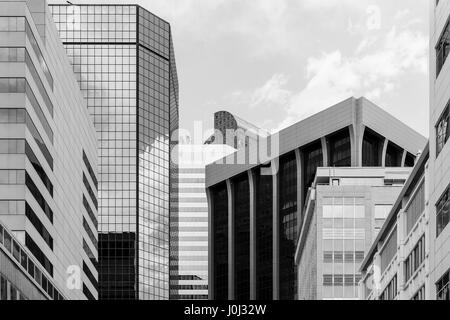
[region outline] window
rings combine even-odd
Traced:
[[[404,263],[405,277],[405,282],[408,282],[420,267],[425,260],[426,253],[425,244],[425,236],[422,236],[415,247],[406,259]]]
[[[394,300],[397,296],[397,276],[396,274],[393,278],[382,293],[380,297],[380,300]]]
[[[416,293],[413,297],[412,300],[426,300],[425,289],[425,285],[421,287]]]
[[[446,301],[450,300],[450,296],[449,277],[449,271],[447,271],[436,284],[437,301],[438,300],[446,300]]]
[[[450,136],[450,104],[448,105],[447,105],[436,126],[436,156],[438,157],[448,140]]]
[[[381,272],[383,273],[392,261],[395,256],[397,252],[397,230],[396,227],[387,240],[386,240],[380,255],[381,255]]]
[[[449,198],[450,192],[450,188],[445,191],[445,192],[441,198],[438,202],[436,206],[437,217],[436,218],[436,228],[437,228],[436,232],[436,236],[437,238],[441,234],[448,224],[450,220],[450,196]]]
[[[449,53],[450,47],[450,25],[448,21],[447,23],[442,34],[440,39],[435,49],[436,51],[436,77],[438,77],[445,63]]]
[[[425,210],[425,186],[424,182],[422,182],[412,197],[406,210],[405,209],[406,215],[406,234],[409,234],[419,218]]]

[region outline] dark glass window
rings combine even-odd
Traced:
[[[405,159],[405,167],[414,167],[415,163],[415,156],[413,155],[408,152]]]
[[[280,277],[280,300],[293,300],[296,292],[296,284],[297,280],[295,263],[294,259],[296,246],[297,198],[297,170],[295,154],[291,154],[281,158],[279,176],[279,231],[280,237],[279,241]]]
[[[394,300],[397,296],[398,293],[397,288],[397,275],[395,275],[391,281],[389,283],[385,289],[380,296],[380,300]]]
[[[39,262],[47,271],[52,277],[53,275],[53,266],[50,261],[41,250],[38,246],[28,234],[27,232],[25,235],[25,242],[26,246],[34,256]]]
[[[445,63],[449,53],[450,49],[450,24],[448,21],[440,38],[438,43],[435,49],[436,51],[436,77],[438,77]]]
[[[89,301],[90,300],[96,300],[95,296],[93,295],[84,283],[83,284],[83,293]]]
[[[436,149],[437,156],[440,154],[448,140],[450,136],[450,105],[447,105],[446,109],[445,110],[439,120],[437,125],[436,126]]]
[[[250,298],[250,246],[250,225],[249,204],[250,200],[249,195],[249,182],[246,174],[244,177],[239,179],[234,182],[234,212],[235,218],[234,222],[235,262],[235,298],[238,300],[249,300]]]
[[[260,170],[255,170],[256,180],[256,292],[258,300],[273,300],[273,241],[273,205],[272,201],[273,195],[273,177],[269,175],[260,175]]]
[[[136,260],[136,237],[135,233],[106,233],[108,234],[99,233],[99,300],[133,300],[137,299],[136,276],[137,269]]]
[[[440,237],[439,236],[450,222],[450,188],[448,189],[447,189],[438,202],[436,206],[436,229],[437,227],[436,233],[436,237]]]
[[[386,162],[385,166],[388,167],[401,167],[402,165],[403,150],[392,142],[389,142],[387,147],[386,156]]]
[[[93,181],[95,187],[98,191],[98,182],[95,174],[84,150],[83,151],[83,160],[86,167],[88,171],[90,176]]]
[[[425,244],[425,236],[422,236],[418,242],[415,247],[409,255],[404,262],[405,278],[405,283],[409,281],[422,264],[424,262],[426,253]]]
[[[213,212],[214,216],[213,222],[214,232],[214,296],[215,300],[228,300],[228,201],[226,184],[212,189]]]
[[[382,164],[382,157],[383,139],[377,134],[366,128],[364,134],[362,150],[362,163],[363,167],[380,167]]]
[[[31,208],[27,202],[25,205],[25,214],[28,219],[33,225],[38,232],[49,247],[53,250],[53,238],[35,213]]]
[[[25,148],[25,155],[26,153],[28,159],[31,163],[36,172],[41,179],[41,180],[52,197],[53,197],[53,185],[45,171],[31,148],[27,142],[26,141]]]
[[[83,260],[83,271],[94,287],[98,290],[98,282],[97,280],[89,268],[87,264]]]
[[[323,159],[322,146],[320,140],[303,149],[304,157],[304,171],[303,169],[304,177],[304,196],[306,197],[309,189],[314,181],[317,169],[319,167],[323,165]]]
[[[348,128],[327,138],[329,148],[329,152],[330,166],[333,167],[347,167],[351,166],[351,147],[350,134]]]
[[[31,178],[27,172],[25,177],[26,183],[27,188],[28,188],[41,208],[52,223],[53,223],[53,212],[52,210]]]
[[[447,271],[436,284],[437,301],[438,300],[446,300],[446,301],[450,300],[450,271]]]

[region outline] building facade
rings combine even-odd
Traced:
[[[171,211],[170,286],[170,299],[177,300],[208,300],[208,215],[207,198],[205,190],[205,166],[234,153],[237,148],[242,149],[250,140],[255,141],[261,132],[259,128],[226,111],[221,111],[214,114],[214,122],[215,134],[207,140],[205,144],[197,145],[195,140],[193,145],[188,141],[178,147],[179,171],[176,180],[172,182],[177,191],[171,194]],[[246,136],[245,132],[250,131],[254,132],[253,136]]]
[[[11,273],[11,266],[1,270],[2,276],[28,299],[42,298],[55,299],[97,299],[97,260],[97,198],[96,194],[97,168],[97,147],[96,132],[54,24],[46,2],[42,0],[23,1],[0,1],[0,218],[3,234],[2,268],[12,261],[20,272]],[[30,290],[24,289],[23,284],[33,282]],[[20,260],[20,268],[15,260]]]
[[[413,167],[417,152],[426,144],[426,139],[366,99],[351,98],[269,137],[271,153],[262,157],[265,161],[233,164],[234,155],[219,163],[208,166],[206,170],[206,182],[210,222],[209,275],[209,298],[221,300],[246,299],[294,299],[297,294],[295,256],[297,238],[303,221],[303,207],[318,167]],[[238,158],[249,151],[250,146],[236,153]]]
[[[169,216],[170,170],[176,170],[170,163],[171,135],[178,127],[178,85],[170,24],[137,5],[55,5],[51,6],[53,17],[83,94],[87,101],[88,107],[98,133],[99,147],[99,299],[169,299]]]
[[[450,230],[449,226],[450,216],[450,145],[448,141],[450,137],[450,90],[447,85],[450,75],[450,68],[448,59],[448,47],[450,43],[450,3],[446,1],[430,1],[430,121],[430,156],[429,164],[430,188],[429,204],[430,224],[430,262],[432,266],[430,277],[434,288],[431,292],[430,299],[437,299],[450,300]]]
[[[300,232],[295,258],[298,269],[298,300],[358,300],[358,284],[361,278],[359,271],[360,265],[389,213],[411,171],[411,168],[318,168],[316,177],[306,199],[303,225]]]
[[[170,195],[177,198],[171,203],[177,208],[172,208],[171,215],[171,245],[170,252],[171,256],[170,275],[170,300],[208,300],[208,216],[207,199],[205,189],[205,166],[217,160],[234,153],[235,149],[229,146],[212,144],[206,145],[178,145],[179,160],[179,169],[178,180],[171,182],[176,184],[177,192]]]
[[[431,206],[428,196],[431,182],[428,171],[430,153],[427,145],[401,192],[374,242],[368,252],[366,257],[361,266],[362,279],[359,286],[359,298],[365,300],[425,300],[434,299],[435,286],[430,276],[433,269],[430,263],[431,249],[433,243],[430,210]]]

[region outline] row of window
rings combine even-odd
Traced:
[[[0,300],[27,300],[27,299],[23,294],[23,293],[18,290],[10,281],[0,273]]]
[[[52,224],[53,224],[53,210],[52,210],[40,191],[31,178],[27,172],[25,178],[25,183],[27,187],[32,194],[35,199]]]
[[[46,188],[49,192],[52,197],[53,195],[53,185],[41,165],[31,148],[25,140],[14,140],[0,139],[0,154],[25,154],[33,166]]]
[[[84,184],[95,207],[98,211],[98,203],[96,195],[93,191],[83,171],[83,184]]]
[[[359,263],[363,261],[364,259],[364,251],[358,251],[354,252],[350,251],[334,251],[336,252],[329,251],[325,251],[323,254],[323,262],[326,263],[355,263],[353,262]]]
[[[361,279],[361,275],[349,274],[341,275],[343,274],[339,275],[324,274],[323,277],[323,285],[326,286],[357,286],[359,283]]]
[[[382,293],[379,298],[381,300],[394,300],[397,296],[398,293],[397,288],[397,275],[395,275],[391,281],[389,283],[385,289]]]
[[[35,111],[45,131],[51,142],[53,142],[53,132],[30,86],[25,78],[0,78],[0,93],[25,93],[31,105]],[[44,155],[49,162],[50,167],[53,169],[53,161],[40,135],[37,131],[33,124],[33,126],[28,126]],[[12,122],[14,123],[24,123],[25,121],[21,118],[13,118],[10,120],[15,120],[19,122]],[[31,118],[27,114],[26,119],[27,125],[32,122]]]
[[[405,283],[408,282],[415,273],[420,267],[425,260],[426,255],[425,244],[425,236],[422,236],[415,247],[406,259],[404,263],[405,277]]]
[[[446,300],[446,301],[450,300],[450,271],[447,271],[442,277],[436,284],[437,301],[438,300]]]
[[[38,284],[44,291],[48,293],[51,298],[55,300],[62,300],[64,299],[57,289],[53,285],[47,277],[43,273],[38,266],[33,261],[24,250],[19,243],[15,241],[9,232],[0,224],[0,243],[14,258],[24,269]]]
[[[98,190],[98,182],[95,174],[84,150],[83,151],[83,161],[93,182],[96,189]]]

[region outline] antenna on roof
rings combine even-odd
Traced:
[[[66,1],[68,4],[73,5],[73,3],[69,1]]]

